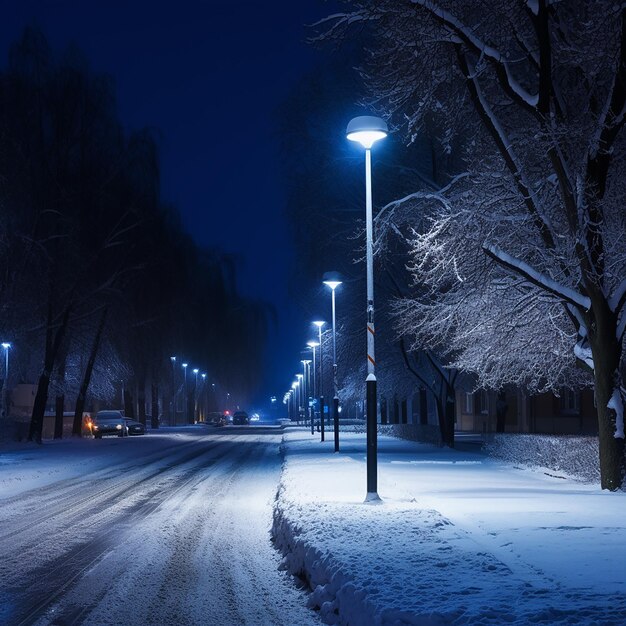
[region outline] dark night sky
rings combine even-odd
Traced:
[[[271,2],[247,0],[162,1],[30,0],[8,2],[1,0],[2,16],[0,27],[2,65],[6,64],[8,47],[29,23],[40,27],[57,52],[73,41],[83,50],[93,69],[111,74],[116,81],[119,112],[129,130],[150,126],[161,130],[163,197],[177,206],[187,228],[199,243],[217,247],[239,258],[239,287],[244,295],[268,300],[279,310],[279,327],[272,337],[267,393],[282,393],[291,380],[292,355],[297,353],[306,331],[298,313],[289,303],[287,290],[289,261],[295,253],[288,237],[272,113],[298,77],[315,63],[320,53],[303,43],[307,33],[304,26],[331,12],[320,0],[287,0]]]

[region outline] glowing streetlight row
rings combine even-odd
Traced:
[[[380,499],[377,492],[377,395],[375,365],[374,289],[373,270],[373,218],[371,180],[371,149],[374,143],[386,137],[388,133],[387,124],[381,118],[370,116],[360,116],[352,119],[347,126],[346,133],[347,139],[361,144],[365,150],[366,230],[366,268],[367,290],[366,318],[367,356],[366,398],[367,428],[367,490],[366,501],[375,501]],[[333,413],[335,444],[335,451],[339,452],[339,418],[336,343],[336,311],[335,292],[342,282],[337,276],[330,273],[324,276],[324,284],[331,289],[332,305],[333,377]],[[314,386],[313,394],[318,394],[320,404],[321,440],[324,441],[324,422],[323,389],[317,389],[315,378],[316,347],[320,346],[320,386],[322,382],[322,355],[321,350],[323,321],[314,322],[318,329],[318,342],[310,341],[306,344],[313,352]],[[303,390],[306,386],[306,365],[303,359],[304,375],[299,375],[285,395],[283,402],[287,405],[291,400],[295,405],[298,397],[303,398]],[[311,418],[312,434],[314,414]]]
[[[197,395],[198,379],[198,374],[202,378],[203,387],[206,382],[207,374],[206,372],[201,372],[199,368],[192,368],[191,370],[195,377],[194,396],[194,420],[198,410],[198,399]],[[175,421],[176,410],[174,404],[174,389],[173,391],[175,367],[178,360],[177,356],[171,356],[170,361],[172,365],[172,389],[171,414],[172,422]],[[188,410],[187,379],[187,370],[189,367],[189,362],[182,362],[181,364],[184,374],[184,410],[186,414]],[[216,389],[216,383],[210,383],[214,393]],[[227,393],[227,398],[230,399],[230,393]]]

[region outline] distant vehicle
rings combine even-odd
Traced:
[[[259,413],[254,412],[250,417],[250,422],[258,422],[260,421],[260,417]]]
[[[227,420],[223,412],[212,412],[207,415],[206,419],[206,423],[216,426],[223,426],[227,424]]]
[[[90,428],[95,438],[99,439],[105,436],[114,436],[123,437],[128,436],[128,427],[121,411],[113,410],[107,410],[105,411],[99,411],[96,415],[95,419],[92,420]]]
[[[236,411],[233,415],[233,425],[245,425],[249,424],[249,419],[248,414],[244,411]]]
[[[124,418],[126,425],[127,431],[129,435],[146,435],[146,429],[144,425],[140,422],[129,418]]]

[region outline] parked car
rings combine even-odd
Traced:
[[[210,412],[206,417],[206,423],[215,426],[226,426],[227,422],[225,415],[221,412]]]
[[[91,423],[91,429],[93,434],[96,439],[100,439],[104,436],[116,436],[123,437],[128,436],[128,428],[124,417],[121,411],[113,410],[107,410],[105,411],[99,411]]]
[[[127,431],[129,435],[142,435],[146,434],[146,429],[144,425],[140,422],[130,418],[125,417],[124,420],[126,424]]]
[[[233,415],[233,425],[245,425],[249,424],[249,419],[248,414],[244,411],[236,411]]]

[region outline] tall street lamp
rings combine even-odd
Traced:
[[[175,366],[177,358],[176,356],[171,356],[170,361],[172,366],[171,387],[170,413],[170,425],[175,425],[176,407],[175,377]]]
[[[323,321],[314,321],[313,324],[317,327],[318,331],[319,353],[319,397],[320,409],[321,431],[321,441],[325,441],[325,436],[324,423],[325,419],[323,381],[323,365],[322,342],[322,328],[326,322]]]
[[[304,407],[303,396],[303,391],[304,387],[303,380],[303,375],[297,372],[296,376],[298,389],[298,422],[300,422]]]
[[[321,342],[315,341],[309,341],[307,344],[311,350],[313,355],[313,394],[318,398],[318,407],[320,411],[320,423],[321,441],[324,441],[324,422],[323,409],[321,395],[319,388],[321,381],[317,376],[316,357],[316,348],[320,345],[320,363],[321,361]]]
[[[12,346],[12,344],[8,342],[3,342],[1,345],[5,352],[5,365],[4,388],[4,416],[8,418],[9,412],[9,385],[8,381],[9,377],[9,350]]]
[[[188,411],[188,396],[186,378],[187,380],[187,371],[188,363],[181,363],[184,371],[184,406],[183,411],[184,421],[186,424],[189,420]]]
[[[329,276],[329,280],[324,280],[324,284],[330,288],[332,293],[332,333],[333,355],[333,412],[334,434],[334,448],[335,452],[339,452],[339,403],[338,394],[337,371],[336,344],[336,315],[335,292],[336,288],[343,283],[340,281]]]
[[[310,416],[311,434],[314,434],[314,423],[313,416],[311,411],[310,402],[311,389],[310,378],[310,368],[308,367],[311,362],[311,359],[302,359],[301,362],[303,365],[304,382],[303,383],[305,414],[305,420],[306,416]]]
[[[366,501],[373,501],[380,500],[377,491],[377,393],[376,386],[374,341],[375,337],[374,316],[373,248],[373,231],[371,173],[371,147],[377,141],[386,137],[388,132],[387,124],[381,118],[369,116],[362,116],[351,119],[347,127],[346,134],[348,139],[360,143],[365,149],[366,201],[366,255],[367,277],[367,352],[366,404],[367,410],[367,490]]]
[[[207,421],[206,415],[208,411],[207,410],[207,396],[206,383],[206,379],[207,373],[201,373],[202,381],[202,393],[204,397],[203,399],[202,406],[203,421]]]
[[[194,367],[193,372],[195,376],[194,387],[194,396],[193,398],[194,402],[194,406],[193,421],[196,422],[197,418],[198,399],[197,388],[197,382],[199,370],[199,369]]]

